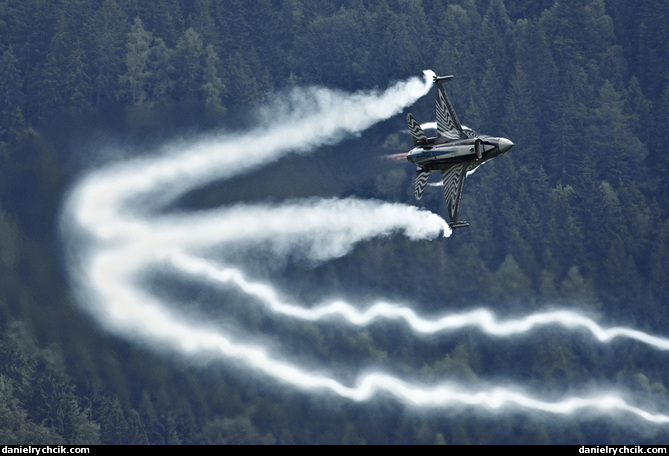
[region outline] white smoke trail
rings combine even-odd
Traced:
[[[420,125],[423,130],[437,130],[437,123],[436,121],[434,122],[428,122]]]
[[[490,311],[482,310],[432,319],[419,316],[410,308],[381,302],[361,311],[349,303],[337,302],[310,309],[282,302],[273,287],[248,281],[237,268],[223,266],[205,257],[213,247],[261,248],[275,256],[301,254],[312,261],[324,261],[345,255],[357,244],[374,237],[401,233],[413,240],[430,240],[451,233],[446,222],[436,214],[409,206],[357,199],[313,199],[280,204],[240,204],[222,209],[203,212],[161,214],[166,205],[187,192],[216,180],[224,180],[266,165],[292,153],[307,153],[349,135],[358,134],[376,122],[397,114],[429,91],[433,73],[426,72],[424,80],[413,78],[381,92],[342,93],[319,88],[297,89],[264,109],[259,130],[235,135],[225,135],[177,148],[167,148],[157,157],[135,159],[90,173],[76,185],[64,203],[62,233],[68,248],[68,268],[81,305],[108,329],[126,337],[187,354],[207,354],[238,361],[270,377],[303,390],[324,391],[359,402],[384,392],[408,404],[433,407],[471,406],[492,409],[518,408],[568,415],[582,410],[625,411],[653,423],[669,423],[669,416],[651,413],[622,401],[618,394],[565,399],[557,402],[541,401],[513,387],[478,390],[455,384],[423,386],[379,372],[359,376],[356,386],[348,386],[331,376],[315,374],[310,370],[280,359],[262,347],[242,342],[210,323],[201,322],[172,309],[140,283],[143,272],[169,265],[175,272],[222,284],[230,283],[264,304],[271,313],[309,321],[336,316],[353,325],[366,325],[381,319],[399,319],[417,333],[427,334],[474,326],[491,335],[508,338],[547,324],[587,329],[602,343],[617,337],[627,337],[666,351],[668,340],[626,328],[603,328],[589,319],[567,311],[536,314],[517,320],[498,321]]]
[[[486,309],[478,309],[457,314],[451,314],[436,318],[425,318],[415,313],[410,307],[384,302],[378,302],[363,310],[343,301],[338,301],[310,308],[284,302],[279,297],[277,292],[271,286],[247,280],[239,269],[231,267],[225,267],[210,261],[175,251],[165,258],[177,271],[220,284],[231,284],[262,302],[270,312],[308,321],[317,321],[338,316],[351,325],[366,326],[380,320],[401,320],[417,334],[433,334],[464,329],[470,327],[477,327],[488,335],[498,337],[511,337],[523,334],[542,326],[555,325],[573,330],[580,328],[587,330],[599,341],[605,343],[617,338],[626,338],[638,341],[658,350],[669,350],[669,339],[624,327],[603,328],[592,319],[572,311],[560,310],[532,314],[523,318],[499,321],[492,312]]]

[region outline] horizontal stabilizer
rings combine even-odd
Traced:
[[[421,199],[428,181],[430,175],[430,171],[424,171],[418,170],[415,179],[415,197],[418,201]]]
[[[427,143],[427,137],[423,130],[414,117],[410,112],[407,116],[407,121],[409,129],[411,135],[415,146]]]
[[[457,221],[459,222],[449,223],[449,227],[452,229],[462,228],[469,227],[470,225],[468,222],[464,221]]]

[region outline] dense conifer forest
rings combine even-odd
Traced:
[[[105,161],[98,143],[115,142],[123,150],[204,132],[243,126],[250,107],[262,105],[271,94],[291,86],[315,84],[350,91],[384,87],[428,69],[456,76],[446,87],[461,121],[476,130],[513,139],[515,148],[467,180],[461,212],[471,224],[446,243],[412,242],[402,238],[368,242],[346,257],[316,268],[298,265],[285,273],[324,287],[371,285],[399,298],[420,301],[426,313],[490,304],[502,315],[516,315],[551,304],[603,314],[608,319],[663,336],[669,326],[669,151],[669,11],[665,0],[449,0],[254,0],[159,0],[0,0],[0,443],[198,444],[202,443],[667,443],[668,430],[646,433],[622,424],[540,419],[519,413],[502,418],[493,414],[417,412],[388,399],[361,406],[283,390],[222,365],[171,359],[104,333],[80,311],[68,287],[58,232],[59,205],[72,180],[87,167]],[[471,337],[434,346],[436,364],[428,366],[397,348],[408,369],[466,379],[484,378],[495,365],[512,365],[533,384],[560,390],[562,380],[602,379],[669,400],[669,370],[664,365],[645,361],[643,348],[627,344],[610,350],[585,349],[556,331],[537,336],[538,356],[519,359],[518,353],[495,352],[494,341],[477,342]],[[364,182],[333,172],[330,161],[315,167],[311,182],[321,182],[329,191],[420,205],[444,214],[441,191],[428,192],[419,204],[412,199],[413,167],[374,161],[372,157],[409,150],[403,115],[348,143],[344,158],[362,157]],[[321,356],[337,359],[342,348],[376,356],[374,340],[384,334],[344,335]],[[589,370],[583,367],[600,355],[627,361],[624,368]],[[434,120],[432,94],[411,109],[420,121]],[[393,264],[413,265],[399,275],[385,273]]]

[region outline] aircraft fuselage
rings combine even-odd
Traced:
[[[505,138],[497,137],[479,136],[481,137],[464,139],[444,141],[444,138],[428,138],[425,144],[421,144],[415,147],[407,153],[407,160],[421,167],[426,170],[439,170],[446,166],[458,163],[468,162],[473,160],[481,163],[506,152],[513,146],[512,142]],[[477,140],[480,142],[480,157],[477,157],[475,149]]]

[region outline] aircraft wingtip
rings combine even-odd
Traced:
[[[441,76],[437,76],[436,73],[433,77],[433,81],[435,84],[441,82],[447,81],[453,78],[455,76],[453,75]]]

